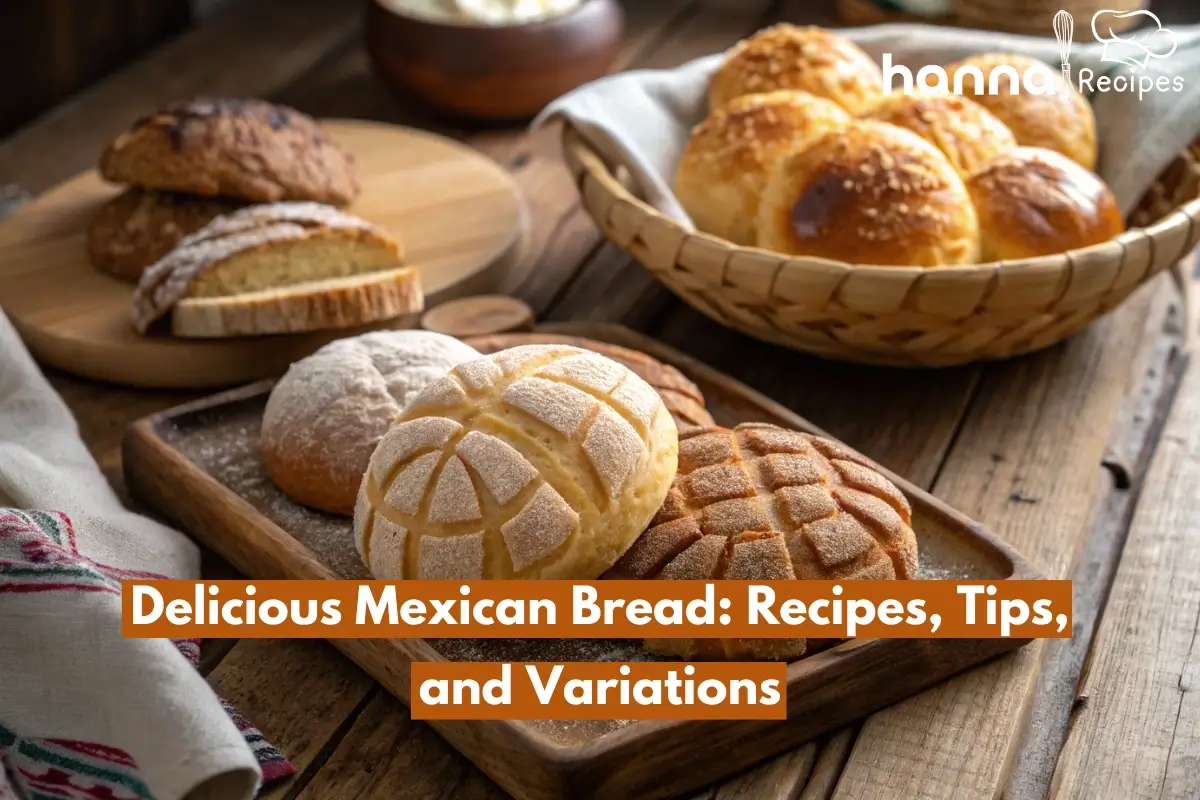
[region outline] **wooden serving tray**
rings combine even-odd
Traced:
[[[133,286],[92,268],[85,251],[86,229],[98,207],[125,188],[106,184],[93,169],[57,186],[21,208],[0,226],[0,302],[34,355],[43,362],[88,378],[147,388],[223,388],[281,374],[289,364],[331,341],[362,330],[205,340],[176,338],[162,332],[140,337],[129,322]],[[478,151],[444,137],[404,127],[368,121],[324,120],[322,126],[356,158],[363,191],[348,210],[386,229],[404,244],[406,262],[418,268],[428,308],[449,299],[493,290],[523,256],[530,223],[516,183],[503,168]],[[415,314],[369,326],[373,328],[412,327]]]
[[[523,800],[569,797],[621,798],[664,797],[700,787],[917,692],[953,674],[1026,642],[1010,640],[853,640],[788,665],[787,721],[432,721],[436,730],[508,791]],[[127,484],[135,496],[166,514],[248,576],[259,579],[368,579],[354,547],[350,521],[303,508],[279,492],[266,476],[257,447],[261,413],[272,383],[265,381],[147,417],[130,426],[123,445]],[[449,660],[503,661],[654,660],[634,642],[625,640],[502,640],[340,639],[331,642],[404,702],[410,695],[409,662]],[[902,478],[883,470],[910,498],[919,543],[922,578],[997,580],[1040,577],[1013,549],[975,523]],[[657,342],[615,325],[570,324],[545,326],[539,332],[581,336],[638,349],[683,371],[704,392],[711,412],[720,424],[761,421],[819,434],[817,427],[752,389]]]

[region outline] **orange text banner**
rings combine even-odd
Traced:
[[[780,663],[561,663],[412,662],[411,669],[411,715],[415,719],[786,719],[786,664]]]
[[[122,582],[122,630],[126,637],[395,638],[794,638],[1069,638],[1071,634],[1071,586],[1069,581],[715,581],[400,581],[136,581]]]

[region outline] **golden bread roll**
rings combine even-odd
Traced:
[[[1097,157],[1096,123],[1092,109],[1084,96],[1066,84],[1060,73],[1041,61],[1013,54],[996,53],[976,56],[949,65],[946,70],[951,89],[956,85],[956,78],[961,70],[962,95],[982,105],[1007,125],[1021,146],[1044,147],[1059,152],[1090,170],[1095,168]],[[1015,69],[1017,93],[1012,92],[1012,82],[1005,72],[996,76],[996,94],[991,94],[992,71],[1004,65]],[[1021,77],[1029,70],[1035,76],[1027,79],[1034,86],[1054,86],[1054,93],[1036,94],[1026,91]],[[980,86],[975,72],[972,67],[985,82]]]
[[[354,517],[355,541],[365,564],[377,579],[594,579],[608,569],[641,533],[664,500],[677,467],[677,429],[657,392],[627,368],[598,354],[567,346],[531,345],[513,348],[457,366],[448,375],[426,386],[409,404],[375,450],[360,490]]]
[[[371,455],[407,402],[429,383],[441,377],[458,364],[481,357],[477,351],[454,338],[423,330],[386,330],[334,341],[293,364],[271,390],[263,415],[260,442],[267,473],[279,489],[302,504],[336,514],[350,516]]]
[[[939,150],[912,132],[889,124],[872,121],[856,121],[844,130],[822,136],[804,150],[779,160],[761,200],[757,226],[759,247],[787,254],[812,256],[857,264],[934,267],[972,263],[978,256],[978,224],[962,180]]]
[[[979,219],[982,256],[987,261],[1029,258],[1059,253],[1107,241],[1124,231],[1125,225],[1112,192],[1100,178],[1059,153],[1041,148],[1018,148],[999,157],[966,183]]]
[[[995,157],[1016,147],[1017,143],[1013,134],[1004,123],[982,106],[968,99],[950,95],[890,93],[868,114],[871,119],[889,123],[912,131],[938,148],[964,179],[975,173]]]
[[[742,245],[753,245],[755,241],[755,223],[760,196],[776,161],[819,135],[845,127],[852,119],[849,114],[832,102],[804,92],[786,90],[769,93],[743,96],[714,111],[694,129],[682,156],[675,178],[675,195],[700,230]]]
[[[680,435],[677,475],[665,502],[645,532],[605,577],[618,579],[763,580],[812,579],[910,579],[916,577],[918,565],[917,542],[911,526],[911,507],[901,491],[865,460],[833,441],[764,424],[751,422],[730,430],[717,427],[688,431]],[[797,639],[646,639],[643,645],[652,652],[686,659],[771,660],[792,659],[810,652],[817,643]]]
[[[863,113],[881,97],[883,82],[880,67],[853,42],[826,29],[780,24],[762,30],[734,47],[711,79],[709,89],[710,108],[716,109],[740,96],[784,89],[801,90],[831,100],[854,115]]]

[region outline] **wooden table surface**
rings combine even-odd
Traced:
[[[1157,280],[1115,313],[1062,346],[1009,362],[938,371],[902,371],[827,363],[757,342],[722,328],[681,304],[617,249],[605,243],[579,205],[574,185],[559,159],[557,132],[463,128],[391,96],[370,76],[361,42],[361,4],[344,0],[243,0],[0,144],[0,206],[34,195],[92,164],[105,143],[131,120],[161,103],[196,93],[266,96],[319,116],[375,119],[424,127],[463,139],[508,168],[524,191],[535,221],[534,248],[506,291],[527,300],[541,319],[619,321],[686,351],[766,393],[997,531],[1046,573],[1075,579],[1075,638],[1026,647],[701,793],[704,798],[1017,797],[1194,797],[1200,795],[1200,700],[1194,690],[1200,674],[1200,502],[1200,371],[1187,372],[1180,295],[1168,279]],[[206,642],[202,667],[213,687],[252,720],[296,764],[297,776],[266,791],[269,798],[489,798],[504,792],[324,641],[223,640]],[[832,22],[824,7],[804,0],[726,3],[629,1],[628,35],[617,68],[666,67],[719,50],[773,20]],[[102,386],[52,372],[51,380],[77,414],[83,437],[114,484],[121,488],[119,441],[129,421],[193,397]],[[228,577],[228,568],[210,557],[207,574]]]

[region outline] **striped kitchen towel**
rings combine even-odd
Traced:
[[[264,781],[291,773],[290,765],[238,716],[231,716],[195,666],[197,643],[121,637],[119,581],[132,577],[199,578],[199,549],[181,533],[123,507],[84,444],[69,409],[43,376],[4,314],[0,311],[0,763],[0,798],[106,800],[251,800]]]

